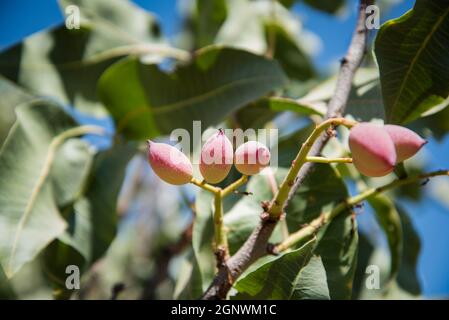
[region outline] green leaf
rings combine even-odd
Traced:
[[[2,115],[0,118],[0,145],[2,145],[10,129],[14,123],[16,119],[15,112],[15,108],[19,105],[30,101],[35,98],[31,95],[30,95],[10,81],[4,77],[0,75],[0,96],[2,97],[0,100],[0,108]]]
[[[235,120],[239,126],[244,130],[251,128],[255,129],[259,128],[263,128],[266,123],[271,120],[280,113],[286,111],[290,111],[302,115],[318,115],[322,116],[325,112],[323,109],[310,104],[303,103],[294,99],[279,97],[265,97],[254,102],[237,111],[235,115]]]
[[[325,0],[303,0],[307,5],[317,10],[319,10],[328,13],[333,13],[331,14],[338,12],[345,3],[345,0],[331,0],[333,1]],[[298,0],[278,0],[281,4],[288,8],[289,8],[296,2],[301,2]]]
[[[322,213],[330,210],[348,196],[347,190],[343,180],[339,177],[334,169],[330,165],[324,164],[315,164],[311,172],[298,189],[288,205],[286,212],[286,218],[290,232],[294,232],[302,225],[311,221]]]
[[[357,225],[350,211],[342,213],[317,233],[317,245],[313,253],[320,256],[326,269],[327,281],[331,299],[350,299],[352,292],[352,284],[356,267],[358,238]],[[328,211],[348,197],[348,193],[344,182],[330,165],[322,164],[315,164],[311,172],[292,198],[286,210],[286,219],[290,232],[296,231],[302,225],[309,222],[324,212]]]
[[[12,299],[16,299],[17,297],[9,280],[6,276],[1,265],[0,266],[0,299],[3,300]]]
[[[417,0],[413,9],[401,17],[387,22],[380,28],[375,41],[375,52],[380,71],[382,90],[386,113],[388,122],[401,124],[414,120],[427,111],[445,100],[449,95],[449,35],[447,31],[449,27],[449,1],[445,0],[439,1]]]
[[[185,275],[179,276],[175,296],[176,299],[198,299],[210,283],[215,271],[214,267],[215,263],[212,245],[213,239],[213,206],[213,194],[204,190],[200,190],[197,195],[195,203],[196,213],[192,234],[192,246],[191,250],[188,254],[183,266],[184,272],[190,275],[189,279],[183,279]]]
[[[312,62],[308,56],[301,47],[299,41],[280,24],[276,23],[269,23],[264,27],[268,44],[271,36],[275,39],[274,42],[273,52],[274,52],[273,58],[278,61],[289,78],[300,81],[304,81],[308,80],[316,75]]]
[[[442,110],[434,114],[424,117],[418,119],[410,124],[410,129],[425,137],[432,137],[438,140],[442,140],[446,135],[449,131],[449,107],[447,107]]]
[[[248,182],[245,191],[250,194],[246,196],[243,196],[241,200],[237,201],[228,212],[224,215],[224,222],[228,230],[228,239],[231,253],[235,253],[245,241],[260,221],[260,214],[262,213],[261,202],[264,201],[268,201],[274,196],[270,186],[268,178],[266,175],[254,175]],[[279,168],[274,175],[275,180],[279,184],[286,175],[287,169]],[[272,236],[272,240],[280,241],[279,233],[275,231]]]
[[[196,9],[193,17],[191,17],[191,22],[193,29],[193,35],[195,43],[195,48],[200,48],[214,43],[215,38],[220,28],[224,22],[227,16],[227,4],[225,0],[196,0]]]
[[[41,96],[53,97],[59,102],[72,105],[84,112],[97,116],[103,116],[107,112],[98,100],[96,92],[96,85],[99,78],[106,68],[116,61],[118,57],[131,53],[130,49],[124,50],[125,46],[134,46],[146,43],[154,43],[158,41],[158,27],[153,17],[127,1],[110,1],[106,0],[94,1],[76,0],[67,1],[61,1],[63,9],[69,5],[75,5],[80,9],[81,17],[81,27],[77,29],[69,29],[65,26],[59,26],[52,29],[43,31],[26,38],[23,42],[8,49],[0,54],[0,74],[19,84],[34,94]]]
[[[238,280],[234,286],[239,293],[233,298],[240,299],[258,299],[262,300],[271,299],[329,299],[329,292],[327,288],[325,271],[322,263],[319,257],[312,258],[312,252],[315,240],[311,240],[298,249],[285,253],[273,260],[261,266],[257,269]]]
[[[296,283],[291,299],[297,300],[304,299],[329,300],[330,298],[327,282],[326,270],[325,269],[322,260],[319,256],[312,256],[308,263],[303,267],[298,276]]]
[[[253,54],[240,50],[218,47],[208,47],[197,52],[193,61],[186,65],[179,65],[175,71],[168,73],[163,72],[155,65],[146,65],[133,58],[124,60],[114,65],[105,72],[99,81],[99,94],[115,120],[118,132],[122,133],[130,139],[141,139],[151,137],[161,133],[166,134],[177,128],[191,129],[193,120],[201,119],[203,128],[216,124],[239,108],[284,84],[286,79],[280,67],[274,62]]]
[[[280,137],[277,148],[278,148],[278,166],[286,168],[290,167],[298,152],[300,145],[306,140],[313,130],[315,126],[314,123],[310,123],[310,124],[290,134]]]
[[[374,247],[366,235],[365,235],[359,231],[358,253],[356,267],[353,284],[353,288],[352,299],[355,300],[360,299],[362,293],[365,288],[366,272],[368,266],[371,258],[374,251]]]
[[[114,1],[104,0],[59,0],[61,9],[66,15],[70,15],[71,11],[67,11],[67,7],[71,5],[77,6],[80,10],[82,24],[94,25],[95,29],[99,29],[103,32],[107,33],[112,37],[118,40],[125,41],[129,43],[148,42],[160,41],[160,28],[154,15],[146,11],[140,7],[129,1],[118,0]],[[102,48],[103,44],[99,43],[91,43],[90,46],[96,46],[96,49]]]
[[[376,218],[386,235],[391,256],[389,280],[393,280],[396,276],[398,272],[402,255],[403,243],[401,221],[399,214],[393,202],[387,197],[383,195],[380,195],[368,198],[368,202],[374,210]]]
[[[354,78],[349,97],[345,114],[350,114],[355,118],[362,121],[369,121],[374,118],[385,119],[384,105],[383,104],[379,78],[379,73],[377,68],[359,68],[356,73]],[[335,90],[337,79],[337,75],[333,76],[320,83],[313,88],[304,96],[297,100],[299,103],[313,106],[325,113],[327,104],[331,98]]]
[[[403,249],[402,258],[397,278],[397,283],[401,288],[414,295],[419,295],[421,292],[420,282],[417,273],[417,268],[421,245],[420,237],[415,229],[411,220],[407,213],[406,213],[402,207],[397,207],[401,222],[401,227],[403,231]]]
[[[65,270],[68,265],[77,265],[81,272],[97,260],[102,257],[115,237],[117,229],[117,216],[116,207],[119,193],[124,179],[126,166],[136,150],[123,144],[108,150],[99,152],[95,157],[92,168],[89,172],[88,182],[78,192],[78,196],[75,202],[65,210],[64,214],[68,225],[67,230],[49,245],[44,252],[44,269],[47,275],[57,288],[68,298],[70,292],[64,292],[66,275]],[[63,172],[57,172],[60,176]]]
[[[55,155],[51,171],[51,177],[54,192],[57,196],[56,200],[59,208],[62,208],[73,203],[74,200],[79,197],[85,184],[86,184],[91,168],[94,152],[88,142],[78,139],[70,139],[58,148]]]
[[[66,227],[66,223],[60,214],[54,192],[55,188],[50,178],[58,149],[70,138],[87,132],[81,127],[76,127],[74,120],[59,107],[48,102],[39,101],[31,104],[24,105],[16,109],[17,115],[17,120],[0,152],[0,187],[2,191],[0,195],[0,224],[4,231],[0,233],[0,261],[8,277],[12,276],[25,263],[31,260],[49,243],[63,232]]]
[[[333,1],[325,0],[303,0],[305,3],[315,9],[326,12],[327,13],[333,14],[337,12],[344,6],[345,2],[345,0],[331,0]]]

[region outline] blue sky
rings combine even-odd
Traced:
[[[423,283],[424,294],[430,297],[449,296],[449,257],[447,247],[449,243],[449,209],[430,198],[418,204],[407,203],[406,206],[422,239],[423,247],[419,267],[419,273]],[[26,36],[43,29],[53,26],[62,22],[62,16],[55,0],[0,0],[0,49],[7,47],[19,41]],[[314,58],[314,62],[323,71],[343,56],[348,46],[355,19],[357,0],[348,0],[347,12],[338,18],[314,10],[301,3],[295,4],[294,12],[300,16],[305,28],[317,34],[322,40],[322,49]],[[163,32],[169,36],[174,35],[180,27],[180,18],[177,12],[176,0],[134,0],[137,4],[157,15],[162,25]],[[429,168],[437,169],[448,167],[449,152],[449,139],[445,138],[440,144],[432,140],[426,147],[430,154],[438,155],[429,160]],[[399,16],[412,7],[414,1],[406,0],[400,1],[387,12],[381,12],[381,22]]]

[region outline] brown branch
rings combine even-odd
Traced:
[[[245,270],[255,261],[266,253],[268,241],[279,219],[270,218],[266,213],[263,213],[259,224],[236,254],[229,259],[226,265],[220,268],[212,283],[203,295],[201,299],[225,299],[234,282],[241,274]],[[354,75],[361,62],[366,50],[367,34],[367,30],[365,26],[366,16],[366,7],[374,2],[374,0],[360,0],[359,10],[357,22],[350,46],[346,55],[342,60],[340,69],[334,94],[329,103],[326,119],[331,118],[338,117],[342,115],[346,106],[351,88]],[[288,201],[304,180],[312,168],[312,163],[306,163],[298,173],[296,181],[290,191]],[[328,133],[324,133],[314,144],[309,154],[317,157],[330,137]],[[284,204],[287,205],[289,201]]]

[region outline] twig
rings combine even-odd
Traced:
[[[266,215],[263,214],[259,224],[236,254],[229,259],[225,266],[220,268],[212,283],[203,295],[202,299],[225,299],[233,283],[244,270],[260,257],[266,253],[268,241],[277,223],[277,219],[266,219]],[[360,0],[358,19],[351,43],[346,56],[342,61],[340,72],[337,81],[335,92],[329,103],[326,118],[334,118],[342,115],[348,100],[354,75],[363,58],[365,51],[367,36],[367,30],[365,26],[366,16],[366,6],[370,5],[375,1],[371,0]],[[310,171],[311,167],[310,161],[303,166],[297,176],[293,177],[294,185],[289,190],[289,195],[284,204],[284,207]],[[322,134],[320,139],[314,143],[310,152],[310,156],[318,156],[329,138],[328,134]],[[284,209],[283,207],[278,210],[280,216]]]
[[[351,208],[363,201],[393,188],[412,183],[422,179],[427,180],[433,177],[446,175],[449,176],[449,170],[440,170],[435,172],[426,173],[406,178],[395,180],[381,187],[373,188],[368,189],[355,196],[349,198],[334,207],[331,211],[322,214],[304,227],[293,233],[281,243],[275,247],[274,252],[282,252],[296,244],[308,239],[308,238],[312,236],[324,225],[328,223],[348,208]]]
[[[248,176],[244,175],[243,174],[240,178],[225,188],[223,189],[221,193],[223,198],[237,190],[238,188],[247,182],[248,178]]]
[[[308,156],[306,159],[307,162],[322,163],[351,163],[353,162],[352,158],[328,158],[324,157]]]
[[[267,211],[269,218],[273,220],[278,220],[284,209],[289,199],[289,195],[295,184],[295,180],[300,170],[307,161],[308,155],[316,140],[321,138],[322,133],[326,131],[327,129],[332,128],[338,125],[343,125],[349,128],[356,124],[356,122],[343,118],[331,118],[318,125],[303,144],[296,157],[293,161],[291,167],[279,188]]]

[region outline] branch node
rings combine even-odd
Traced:
[[[266,248],[267,254],[277,256],[281,253],[277,250],[277,244],[269,243],[268,243]]]
[[[261,206],[264,211],[265,214],[267,210],[268,211],[270,203],[271,202],[264,200],[266,201],[261,201]]]

